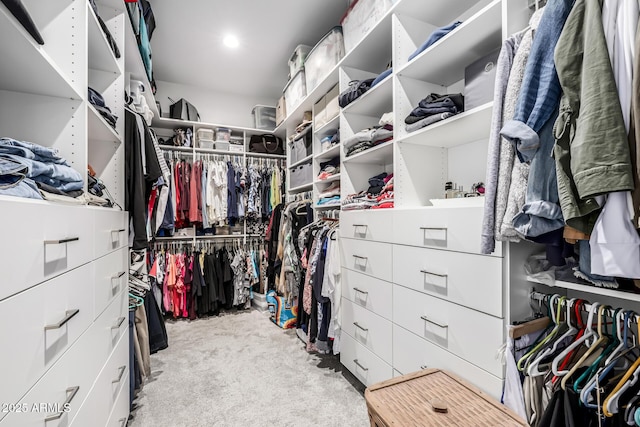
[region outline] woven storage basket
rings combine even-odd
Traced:
[[[409,427],[507,427],[528,425],[518,415],[481,391],[449,373],[436,369],[427,369],[376,384],[366,389],[365,394],[371,427],[390,427],[394,426]],[[432,407],[432,402],[442,401],[447,408],[447,413],[436,412]]]

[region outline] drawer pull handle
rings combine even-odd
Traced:
[[[117,329],[119,329],[122,324],[125,320],[125,317],[119,317],[115,325],[111,327],[112,330]]]
[[[121,426],[122,427],[126,427],[127,419],[128,418],[121,418],[120,420],[119,418],[119,422]]]
[[[357,255],[353,255],[354,258],[358,259],[365,260],[365,261],[369,259],[366,257],[361,256]]]
[[[62,408],[69,406],[69,405],[79,390],[80,386],[71,387],[66,389],[67,397],[63,403]],[[50,415],[45,418],[45,422],[56,420],[61,418],[65,412],[64,410]]]
[[[447,227],[420,227],[420,230],[426,231],[427,230],[446,231],[447,231]]]
[[[112,381],[112,384],[115,384],[120,382],[123,376],[126,369],[126,365],[124,365],[118,368],[119,370],[118,378]]]
[[[440,274],[431,272],[423,269],[424,270],[420,270],[421,273],[426,274],[443,278],[447,278],[449,276],[446,274]]]
[[[70,238],[55,240],[48,240],[44,241],[44,244],[47,245],[51,244],[54,245],[63,244],[76,241],[79,241],[80,238],[78,237],[72,237],[74,238]]]
[[[441,324],[431,320],[425,316],[421,316],[420,318],[426,322],[434,325],[444,329],[448,328],[448,325],[444,324]]]
[[[366,294],[368,295],[368,291],[361,290],[361,289],[355,287],[353,288],[355,292],[359,293]]]
[[[359,363],[358,359],[354,359],[354,363],[360,368],[365,371],[368,371],[369,369],[365,367],[361,364]]]
[[[426,365],[421,365],[420,368],[422,370],[428,369],[428,366]]]
[[[353,226],[356,232],[357,232],[358,227],[359,228],[365,228],[365,230],[368,229],[368,225],[364,224],[353,224]]]
[[[76,315],[79,313],[79,309],[73,309],[75,310],[70,310],[66,311],[65,316],[64,318],[57,323],[48,325],[46,325],[44,329],[47,330],[58,329],[62,327],[64,325]]]
[[[361,326],[358,322],[353,322],[353,325],[362,330],[366,332],[368,332],[368,328],[365,328]]]
[[[112,275],[112,280],[120,279],[122,277],[126,274],[126,271],[121,271],[123,272],[118,273],[113,276]]]
[[[116,230],[111,230],[111,233],[119,233],[124,232],[127,230],[125,229],[118,229]]]

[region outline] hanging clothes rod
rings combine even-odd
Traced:
[[[532,291],[530,295],[531,299],[539,303],[554,295],[550,294],[547,294],[536,291]],[[582,305],[582,312],[589,312],[593,307],[593,303],[586,303]],[[605,310],[605,314],[610,317],[615,316],[615,308],[610,308]],[[639,323],[639,316],[637,313],[633,318],[633,323]],[[562,304],[566,309],[566,304],[570,302],[570,298],[565,299]]]

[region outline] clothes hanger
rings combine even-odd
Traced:
[[[551,337],[551,333],[543,338],[535,345],[522,357],[520,359],[517,364],[518,371],[524,372],[526,366],[526,362],[534,355],[548,342]],[[549,308],[548,308],[550,316],[552,319],[553,324],[557,326],[557,318],[556,314],[553,310],[553,306],[554,302],[558,300],[559,296],[556,294],[549,297]],[[557,314],[559,315],[559,309]]]
[[[586,343],[588,339],[594,337],[596,333],[593,329],[593,318],[601,303],[595,302],[591,306],[583,335],[577,339],[552,360],[552,371],[556,377],[562,377],[567,374],[570,370],[559,370],[558,366],[572,350],[577,348],[584,343]]]
[[[602,406],[603,412],[607,417],[611,417],[618,412],[618,400],[625,391],[636,383],[640,374],[640,358],[637,358],[619,381],[610,394],[606,397]],[[636,336],[638,336],[640,332],[637,325]]]

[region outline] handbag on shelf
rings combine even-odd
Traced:
[[[169,98],[172,103],[170,107],[170,117],[174,119],[186,120],[191,121],[200,121],[200,117],[198,112],[196,108],[190,103],[183,98],[182,98],[175,103],[173,99]]]
[[[263,134],[261,135],[251,135],[249,143],[249,151],[253,153],[284,155],[284,148],[283,144],[282,139],[274,135],[270,134]]]

